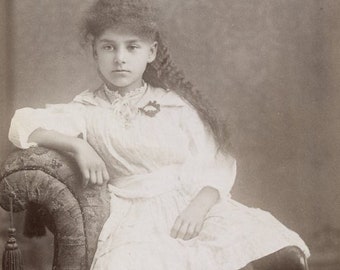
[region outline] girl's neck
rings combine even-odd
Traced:
[[[129,85],[125,87],[119,87],[114,85],[106,79],[102,73],[98,70],[98,72],[99,76],[106,86],[108,90],[119,93],[122,96],[124,96],[130,92],[142,87],[145,84],[142,78],[139,79]]]
[[[116,101],[114,100],[120,99],[125,97],[130,99],[130,98],[134,99],[139,97],[140,99],[145,94],[148,89],[148,84],[143,81],[142,80],[142,85],[139,87],[133,89],[128,92],[124,92],[126,93],[124,95],[119,92],[116,88],[113,90],[109,89],[106,84],[104,84],[103,91],[103,97],[110,103],[112,104]]]
[[[108,90],[111,91],[119,93],[122,96],[124,96],[130,92],[132,92],[139,88],[141,88],[144,84],[143,80],[141,78],[141,80],[130,85],[126,87],[118,87],[114,85],[109,82],[104,82]]]

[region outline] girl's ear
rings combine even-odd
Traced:
[[[156,57],[157,54],[158,44],[155,40],[151,45],[150,48],[150,52],[148,60],[148,63],[150,63],[154,61]]]

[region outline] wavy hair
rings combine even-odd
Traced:
[[[192,105],[205,125],[210,128],[217,144],[220,150],[227,152],[230,147],[230,135],[228,131],[226,123],[219,119],[214,109],[198,90],[194,89],[192,84],[186,80],[183,72],[176,67],[172,60],[168,49],[162,41],[158,27],[159,13],[148,0],[97,0],[89,9],[82,23],[81,33],[84,44],[91,42],[109,28],[122,28],[130,31],[140,36],[145,37],[158,42],[158,49],[156,59],[152,63],[148,64],[143,76],[144,80],[155,87],[159,87],[173,91]]]
[[[217,115],[217,113],[208,100],[202,95],[200,91],[195,89],[191,83],[185,79],[184,73],[178,69],[171,59],[171,56],[167,48],[162,41],[159,34],[157,34],[156,39],[158,46],[157,56],[154,62],[148,65],[144,73],[144,80],[156,87],[159,87],[173,91],[190,103],[196,110],[199,116],[205,125],[208,125],[212,132],[220,150],[227,152],[231,146],[230,139],[230,134],[227,127],[227,124],[220,119]]]

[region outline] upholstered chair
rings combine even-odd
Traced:
[[[23,150],[18,150],[9,155],[2,165],[0,175],[0,205],[9,212],[9,198],[14,194],[14,212],[26,211],[25,234],[31,236],[41,236],[46,226],[53,234],[55,239],[53,269],[62,270],[84,270],[89,269],[96,249],[97,240],[102,227],[109,214],[109,195],[105,186],[82,186],[81,177],[77,166],[72,157],[43,147],[36,147]],[[290,247],[252,263],[246,269],[273,270],[307,270],[306,261],[303,254],[298,248]]]

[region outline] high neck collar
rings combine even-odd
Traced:
[[[118,99],[121,100],[123,99],[124,100],[132,98],[137,97],[145,93],[148,87],[148,85],[147,83],[143,81],[142,84],[142,86],[128,92],[124,95],[120,94],[119,91],[110,90],[107,86],[108,85],[104,84],[104,94],[110,103],[114,103],[114,101]]]

